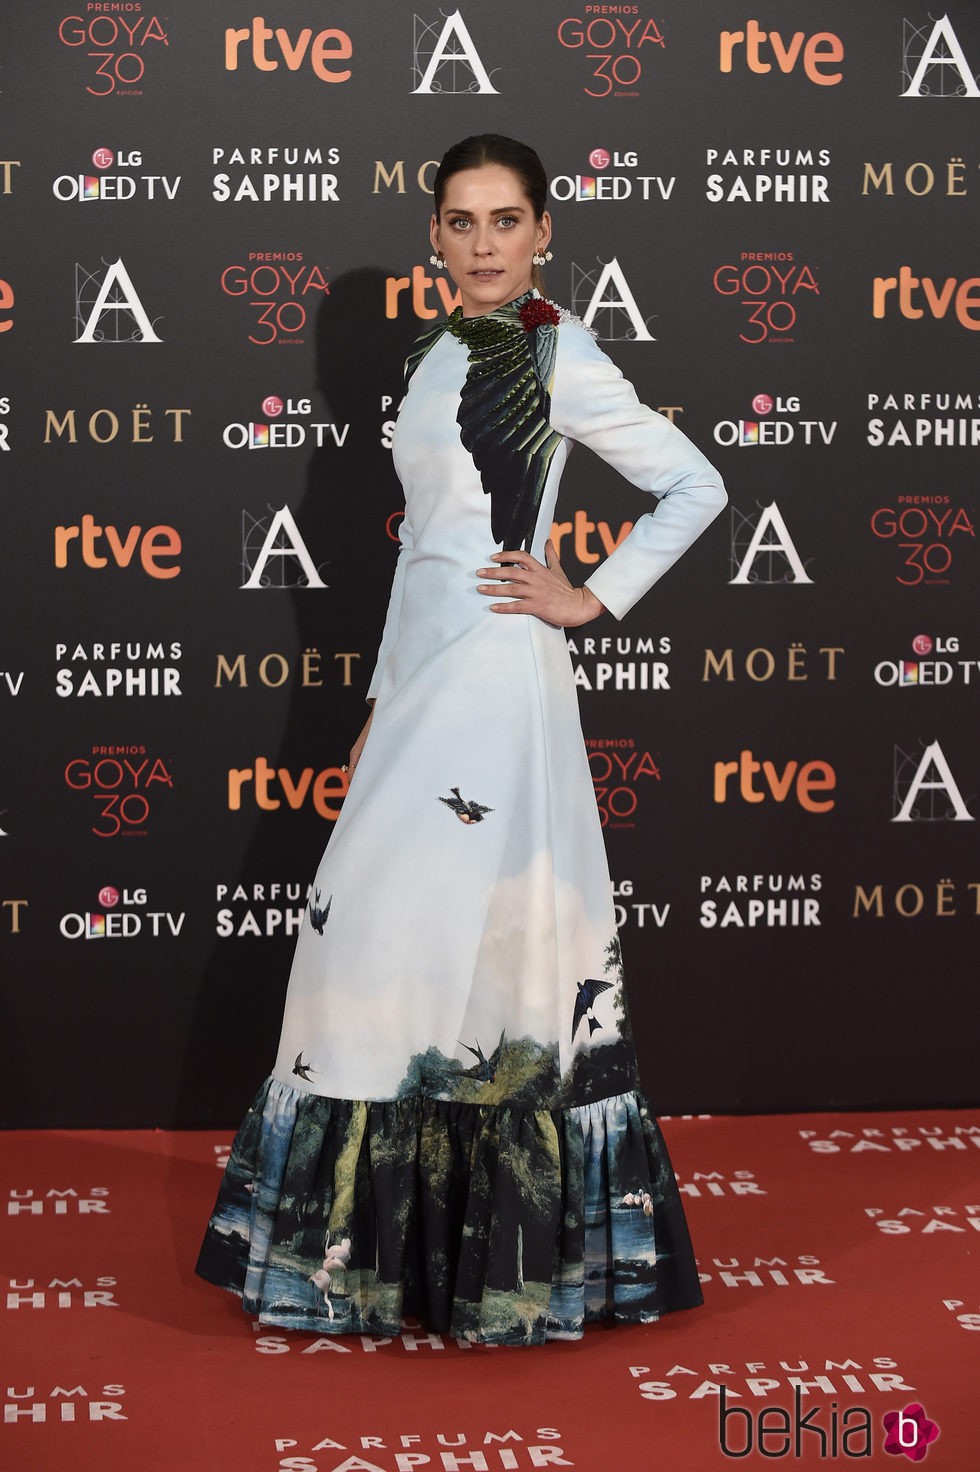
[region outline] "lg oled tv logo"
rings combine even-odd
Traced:
[[[585,163],[589,173],[574,175],[559,173],[552,177],[550,191],[552,198],[562,202],[624,201],[628,199],[663,202],[670,200],[676,183],[676,176],[638,174],[639,158],[636,150],[609,151],[601,146],[591,150]],[[604,173],[611,166],[615,172]]]
[[[84,172],[58,175],[52,182],[52,194],[60,202],[108,202],[115,203],[137,199],[141,201],[174,201],[181,183],[181,176],[142,174],[120,171],[140,169],[143,163],[141,151],[99,147],[92,153],[91,164],[98,172],[94,174]]]

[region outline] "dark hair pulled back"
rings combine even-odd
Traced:
[[[500,165],[512,171],[520,180],[525,194],[531,205],[537,220],[542,218],[547,206],[548,183],[547,176],[538,154],[530,146],[503,135],[488,133],[467,137],[449,148],[443,156],[436,173],[433,187],[435,215],[440,218],[447,182],[456,173],[489,165]],[[535,265],[532,272],[532,283],[539,291],[544,287],[540,271]]]
[[[548,183],[544,168],[536,152],[529,146],[506,136],[489,133],[465,138],[447,150],[438,167],[433,188],[436,217],[441,214],[446,185],[451,177],[459,172],[495,164],[508,168],[520,178],[526,196],[532,205],[536,219],[540,219],[546,210]]]

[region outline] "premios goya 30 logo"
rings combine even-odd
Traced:
[[[140,0],[132,0],[125,6],[100,7],[90,3],[85,8],[85,15],[71,14],[64,16],[57,28],[58,41],[84,61],[84,73],[88,78],[85,91],[94,96],[141,96],[147,63],[154,67],[158,57],[169,51],[170,43],[167,18],[146,12]]]
[[[564,17],[557,26],[557,40],[565,51],[574,52],[584,65],[586,73],[583,89],[588,96],[598,98],[638,96],[641,83],[652,59],[662,56],[666,48],[665,37],[659,21],[641,14],[638,4],[613,6],[583,6],[576,15]]]
[[[256,345],[299,345],[303,343],[310,317],[329,294],[330,286],[324,271],[318,264],[305,264],[303,251],[252,251],[244,254],[240,262],[229,265],[221,272],[220,287],[226,296],[236,299],[246,309],[249,330],[246,339]]]
[[[798,263],[794,251],[741,251],[736,261],[730,261],[717,267],[713,276],[714,291],[739,307],[742,326],[738,339],[750,345],[793,343],[801,309],[809,314],[811,303],[822,294],[817,276],[820,268],[807,263]]]
[[[89,808],[92,819],[90,830],[97,837],[110,838],[146,836],[151,816],[161,796],[173,791],[172,760],[149,754],[145,745],[95,745],[83,756],[69,759],[64,772],[64,780],[67,787],[94,806]]]
[[[975,522],[966,506],[955,502],[947,492],[923,493],[897,495],[893,505],[880,505],[870,516],[870,529],[877,541],[893,545],[900,561],[895,580],[905,587],[944,585],[951,582],[955,554],[976,546]]]

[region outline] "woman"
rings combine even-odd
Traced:
[[[277,1064],[239,1132],[197,1270],[243,1295],[244,1306],[267,1324],[338,1332],[395,1333],[404,1314],[469,1341],[523,1343],[580,1335],[588,1318],[646,1319],[702,1300],[668,1152],[638,1087],[606,861],[564,633],[608,611],[620,618],[710,522],[726,501],[717,473],[676,428],[643,405],[585,328],[539,296],[531,283],[551,240],[544,171],[531,148],[493,134],[464,140],[445,155],[435,179],[431,245],[461,291],[462,307],[417,340],[406,366],[408,386],[392,449],[406,497],[401,546],[377,667],[369,691],[373,710],[350,755],[356,774],[317,876],[295,955]],[[548,535],[569,441],[578,439],[659,500],[582,588],[568,583]]]

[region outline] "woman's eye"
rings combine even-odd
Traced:
[[[455,230],[464,230],[468,228],[470,222],[464,218],[456,218],[451,223],[451,227]]]
[[[504,216],[499,219],[498,223],[506,228],[510,228],[517,223],[516,217],[508,216]]]

